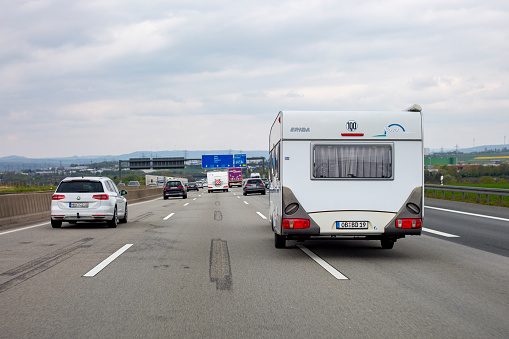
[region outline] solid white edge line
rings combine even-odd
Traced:
[[[423,231],[431,233],[442,236],[452,238],[459,238],[460,236],[447,233],[427,228],[422,228],[422,232]]]
[[[266,217],[260,212],[256,212],[261,218],[266,219],[268,218]]]
[[[509,219],[498,217],[484,215],[466,212],[451,210],[440,208],[428,206],[425,206],[425,208],[428,208],[443,211],[454,213],[469,215],[473,216],[486,218],[504,221],[509,221]]]
[[[337,279],[340,280],[349,280],[349,278],[345,276],[341,273],[338,271],[324,260],[318,256],[313,252],[304,246],[302,245],[297,245],[297,247],[301,250],[317,263],[323,268],[326,270]]]
[[[98,265],[84,275],[82,276],[85,277],[93,277],[108,265],[114,260],[117,258],[134,244],[126,244]]]
[[[132,206],[146,203],[152,202],[158,200],[162,200],[163,198],[161,197],[159,198],[158,198],[150,200],[139,202],[134,203],[130,204],[129,203],[128,201],[128,206]]]
[[[244,201],[245,204],[250,204],[246,201]]]
[[[2,232],[1,231],[0,235],[2,235],[15,232],[24,230],[29,229],[46,225],[47,225],[51,222],[46,222],[44,223],[35,225],[21,228],[13,230]]]

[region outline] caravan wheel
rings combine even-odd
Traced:
[[[396,240],[388,238],[382,238],[381,241],[381,247],[384,249],[392,249]]]

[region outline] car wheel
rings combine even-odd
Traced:
[[[384,238],[382,238],[381,241],[381,247],[384,249],[392,249],[394,245],[395,241],[394,239]]]
[[[118,224],[118,217],[117,210],[115,207],[114,214],[112,220],[107,221],[107,224],[109,228],[116,228]]]
[[[279,235],[275,233],[275,247],[278,248],[286,248],[286,236],[280,235]]]
[[[263,190],[262,195],[266,195],[266,192],[264,191]]]
[[[51,221],[51,226],[54,228],[60,228],[62,224],[62,221],[52,220]]]
[[[247,196],[247,192],[243,192],[243,195],[246,196]]]
[[[186,199],[187,198],[187,194],[185,194],[184,196],[183,194],[183,199]]]
[[[166,200],[169,198],[167,196],[163,196],[163,199]]]
[[[128,215],[128,211],[127,202],[125,206],[125,210],[124,217],[118,221],[120,222],[118,223],[127,223]]]

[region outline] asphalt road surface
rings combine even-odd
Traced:
[[[225,193],[190,192],[187,199],[160,199],[129,205],[129,222],[111,230],[102,224],[79,223],[55,229],[46,223],[0,232],[0,338],[362,338],[508,338],[509,327],[509,213],[506,209],[426,199],[424,230],[422,235],[400,239],[391,250],[381,249],[379,241],[288,241],[289,249],[276,249],[267,219],[268,195],[242,196],[240,187]]]

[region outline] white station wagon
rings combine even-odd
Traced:
[[[106,177],[69,177],[62,180],[52,197],[51,210],[51,224],[53,228],[60,228],[63,222],[75,223],[79,221],[90,222],[106,221],[109,228],[115,228],[119,222],[126,223],[128,215],[127,204],[127,200],[122,196],[128,193],[124,190],[120,191],[111,179]]]

